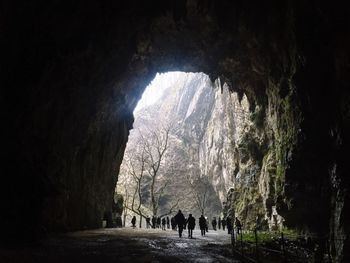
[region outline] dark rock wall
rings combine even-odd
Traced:
[[[344,71],[349,71],[349,48],[345,48],[349,43],[349,31],[348,8],[340,4],[332,6],[310,3],[305,6],[297,6],[298,14],[296,21],[297,37],[297,45],[299,49],[299,54],[305,59],[294,78],[295,84],[298,89],[303,115],[302,127],[303,135],[298,152],[294,155],[298,157],[291,167],[290,178],[287,182],[287,192],[291,194],[297,192],[295,203],[296,211],[300,211],[298,221],[304,221],[309,228],[318,233],[323,240],[327,237],[336,241],[331,248],[333,253],[339,255],[347,249],[339,245],[346,237],[345,233],[349,233],[345,222],[349,220],[349,196],[345,193],[349,187],[349,177],[346,171],[350,159],[345,149],[349,148],[349,84],[349,76],[344,75]],[[349,244],[348,240],[344,243]]]
[[[128,32],[124,29],[128,23],[118,5],[110,3],[106,6],[97,3],[80,1],[68,5],[54,1],[30,3],[20,5],[9,1],[4,3],[4,25],[2,29],[2,42],[6,44],[7,49],[1,49],[4,64],[2,78],[5,93],[3,106],[6,118],[5,139],[7,146],[3,160],[8,164],[6,174],[2,201],[4,205],[3,228],[8,229],[14,225],[22,228],[23,233],[29,232],[29,237],[47,231],[66,230],[99,227],[105,209],[110,209],[117,173],[133,117],[121,88],[116,81],[125,73],[125,66],[131,58],[133,46],[129,44],[134,30]],[[113,21],[117,28],[108,24]],[[10,237],[18,238],[10,232]]]
[[[158,71],[178,70],[206,72],[213,79],[220,76],[239,94],[246,94],[254,111],[254,105],[265,107],[270,104],[276,109],[276,133],[281,143],[278,148],[282,181],[278,196],[279,210],[291,224],[309,228],[322,236],[330,234],[336,239],[348,233],[345,222],[349,221],[348,197],[349,181],[347,174],[349,141],[349,10],[340,4],[323,5],[315,1],[273,1],[265,2],[229,1],[144,1],[78,1],[68,2],[53,1],[2,1],[1,6],[1,85],[4,90],[1,102],[4,124],[3,171],[1,221],[4,228],[22,225],[31,238],[36,233],[55,230],[69,230],[99,226],[104,212],[111,208],[114,185],[132,120],[132,110],[143,89]],[[342,251],[339,244],[333,248]]]

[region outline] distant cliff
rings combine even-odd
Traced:
[[[170,86],[166,87],[161,97],[153,104],[144,107],[135,112],[134,128],[130,133],[127,151],[136,145],[139,132],[147,129],[160,130],[165,125],[171,125],[171,146],[164,162],[168,166],[177,167],[174,171],[164,173],[164,176],[171,176],[176,177],[178,182],[184,182],[168,189],[168,196],[176,195],[180,192],[186,192],[186,182],[186,176],[195,174],[201,177],[206,177],[211,184],[210,195],[207,212],[209,216],[218,215],[222,210],[222,203],[226,201],[226,192],[235,185],[235,172],[238,168],[238,158],[235,153],[235,149],[249,114],[248,110],[249,106],[245,96],[240,102],[236,93],[230,93],[226,85],[222,86],[219,80],[212,83],[207,75],[200,73],[178,73],[177,77]],[[185,210],[196,211],[195,205],[188,198],[181,204]]]
[[[168,187],[165,200],[170,200],[181,192],[185,197],[180,201],[180,206],[184,211],[199,214],[194,201],[190,196],[187,181],[188,177],[198,176],[208,181],[210,185],[208,205],[206,212],[207,216],[215,216],[222,212],[233,215],[238,216],[246,227],[254,227],[271,228],[283,226],[283,219],[277,212],[278,203],[284,198],[283,188],[285,163],[277,160],[286,160],[281,154],[285,140],[294,136],[280,135],[273,103],[267,109],[257,105],[251,106],[244,94],[240,97],[237,93],[231,92],[226,84],[222,84],[219,79],[212,83],[207,75],[200,73],[177,73],[173,77],[171,82],[167,84],[158,100],[152,104],[138,109],[135,113],[134,128],[130,134],[126,152],[137,148],[139,132],[150,130],[160,130],[165,126],[170,126],[170,146],[163,163],[162,177],[173,178],[176,183]],[[166,201],[160,203],[160,210],[165,210]],[[126,164],[123,163],[121,171]]]

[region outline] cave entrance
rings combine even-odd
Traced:
[[[221,85],[219,78],[213,83],[205,73],[167,72],[156,75],[152,82],[146,88],[134,111],[135,120],[128,141],[120,171],[116,190],[117,196],[123,197],[123,225],[129,225],[133,216],[137,217],[139,227],[146,227],[146,218],[150,219],[151,225],[153,218],[174,216],[179,208],[187,217],[191,212],[197,219],[202,213],[210,219],[224,216],[222,203],[226,200],[226,194],[234,181],[235,164],[230,159],[233,153],[231,147],[239,138],[244,129],[246,123],[249,106],[245,97],[240,101],[236,93],[230,93],[226,84]]]

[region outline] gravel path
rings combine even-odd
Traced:
[[[201,237],[199,230],[194,230],[193,239],[187,238],[187,232],[184,230],[184,237],[179,238],[177,232],[170,230],[164,231],[156,229],[147,230],[141,229],[124,228],[122,229],[105,229],[82,231],[47,239],[36,245],[29,248],[28,247],[12,249],[0,249],[0,263],[15,262],[66,262],[72,262],[76,263],[81,262],[116,262],[150,262],[154,263],[159,262],[236,262],[241,262],[233,258],[230,248],[230,237],[225,231],[209,231],[205,237]]]

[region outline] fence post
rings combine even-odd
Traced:
[[[235,236],[234,227],[231,232],[231,243],[234,248],[235,245]]]
[[[240,234],[241,244],[241,252],[242,258],[244,256],[243,243],[243,239],[242,230],[240,230]]]
[[[326,240],[327,251],[328,257],[328,262],[332,262],[331,253],[330,243],[328,237]]]
[[[286,261],[286,257],[285,244],[284,236],[283,232],[281,232],[281,236],[282,246],[282,250],[283,254],[284,262]]]
[[[258,239],[257,230],[255,227],[254,231],[255,239],[255,246],[256,258],[257,262],[259,261],[259,257],[258,244]]]

